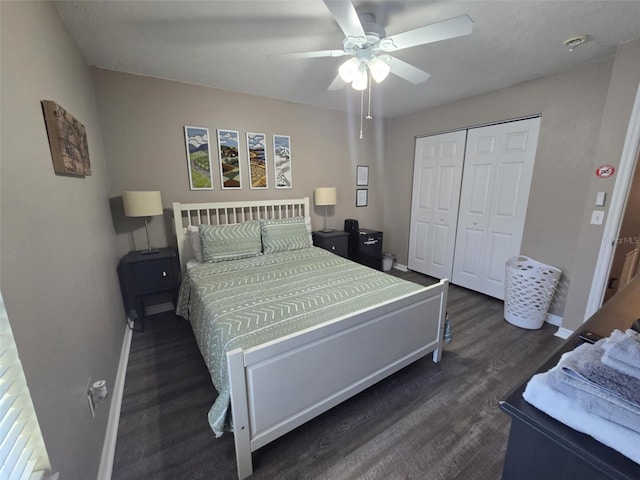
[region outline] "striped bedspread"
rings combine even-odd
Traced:
[[[424,287],[360,265],[318,248],[313,247],[287,252],[281,252],[238,260],[197,265],[190,269],[183,280],[176,313],[190,321],[198,344],[219,395],[207,416],[216,436],[222,435],[230,401],[230,395],[225,352],[241,347],[245,349],[324,322],[341,318],[381,305],[424,289]]]

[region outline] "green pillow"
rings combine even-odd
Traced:
[[[310,247],[311,245],[304,217],[300,216],[283,219],[273,220],[262,220],[261,224],[263,251],[265,254],[278,252],[295,250]]]
[[[262,246],[261,244],[260,223],[258,220],[250,220],[243,223],[237,224],[210,226],[212,225],[200,225],[199,230],[202,249],[202,257],[204,262],[218,262],[250,257],[260,255]]]

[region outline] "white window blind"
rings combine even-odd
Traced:
[[[24,375],[1,293],[0,294],[0,480],[41,480],[51,471],[50,464]]]

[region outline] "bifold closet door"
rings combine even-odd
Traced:
[[[451,278],[452,272],[456,230],[465,146],[466,130],[425,137],[416,139],[410,230],[410,239],[408,265],[409,269],[438,278]]]
[[[510,258],[520,254],[521,245],[539,131],[540,118],[517,121],[468,130],[453,267],[452,283],[504,300],[505,262]]]

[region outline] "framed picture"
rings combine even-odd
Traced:
[[[368,166],[358,165],[357,168],[356,185],[359,186],[368,186],[369,171],[369,167]]]
[[[364,207],[368,206],[368,189],[357,189],[356,192],[356,207]]]
[[[266,142],[266,137],[264,133],[257,133],[247,132],[246,137],[248,157],[248,161],[250,184],[250,189],[264,189],[268,188],[267,173]]]
[[[241,179],[241,169],[239,159],[239,131],[231,130],[217,129],[218,145],[222,189],[238,189],[242,188]]]
[[[212,167],[210,148],[209,132],[207,128],[202,127],[184,126],[190,187],[191,190],[213,190]]]
[[[291,153],[291,142],[289,136],[281,135],[274,135],[273,138],[274,158],[275,172],[275,189],[285,189],[292,188]]]
[[[54,101],[45,100],[41,101],[49,143],[55,174],[62,175],[83,177],[92,175],[86,131],[84,125]]]

